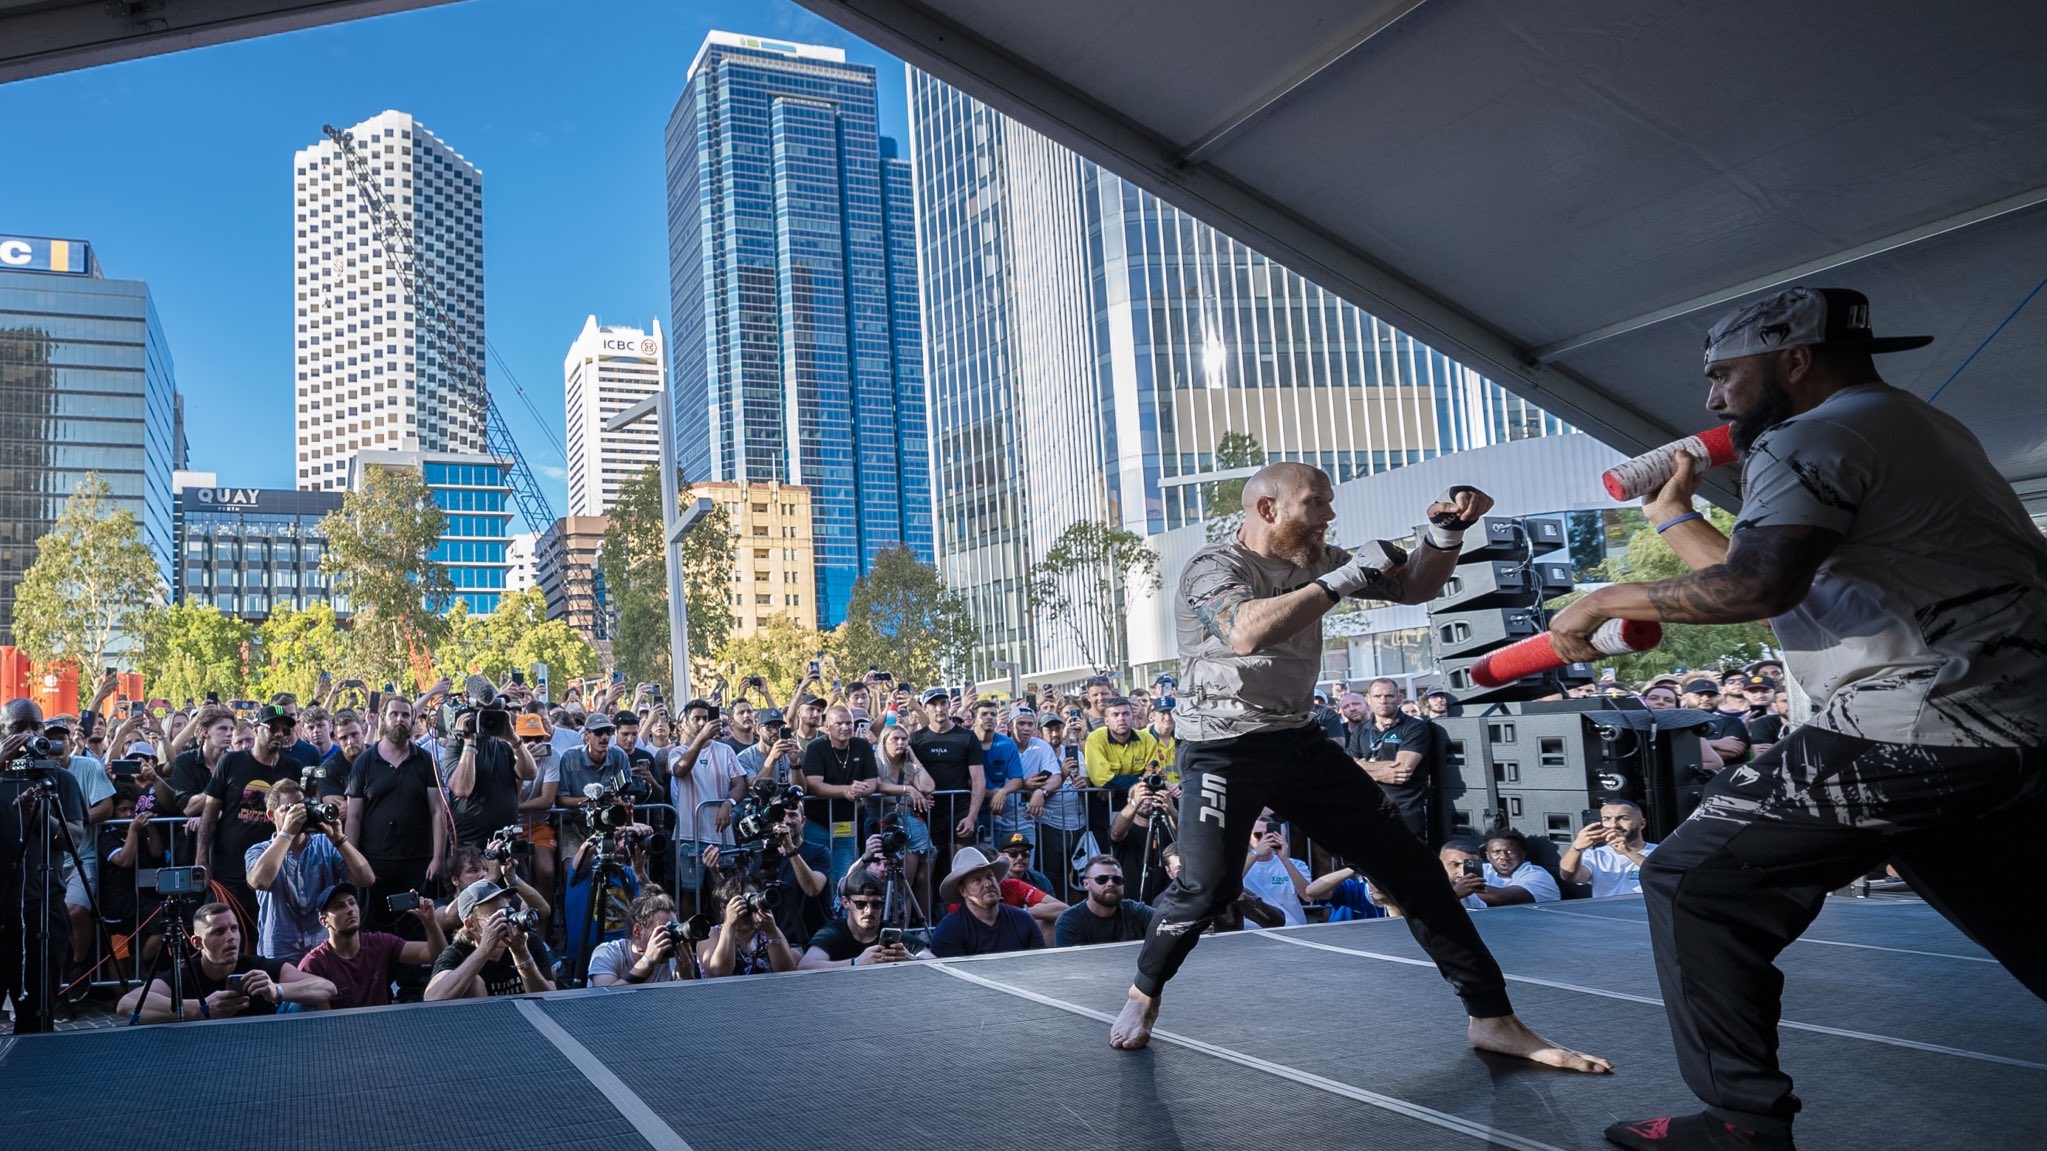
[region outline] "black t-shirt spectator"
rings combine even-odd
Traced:
[[[228,989],[226,980],[214,980],[208,976],[198,956],[194,957],[182,967],[184,972],[182,990],[185,1001],[202,1001],[212,994]],[[244,954],[238,957],[233,973],[240,974],[258,970],[265,972],[275,984],[282,985],[285,961]],[[246,1006],[237,1017],[269,1015],[277,1014],[278,1008],[275,1001],[250,997]],[[158,979],[168,984],[169,975],[165,974]]]
[[[1154,912],[1148,904],[1126,899],[1120,903],[1114,916],[1105,918],[1097,915],[1084,903],[1072,907],[1061,914],[1055,924],[1055,946],[1060,947],[1132,941],[1144,938]]]
[[[796,877],[793,863],[784,858],[777,878],[784,885],[784,898],[775,911],[778,926],[792,946],[800,950],[810,938],[826,924],[834,882],[838,877],[832,875],[832,866],[830,852],[822,846],[806,841],[799,845],[799,852],[809,869],[828,880],[825,886],[816,897],[804,895]]]
[[[192,747],[181,753],[172,760],[168,779],[179,814],[183,813],[185,806],[191,798],[204,793],[212,772],[205,764],[201,747]]]
[[[324,774],[317,780],[317,797],[322,799],[345,798],[352,765],[338,743],[331,746],[321,760],[321,769]]]
[[[523,992],[524,986],[516,960],[508,947],[497,959],[485,963],[479,973],[489,996],[513,995]],[[439,955],[432,966],[431,976],[459,968],[476,950],[475,945],[457,938]],[[537,964],[540,952],[534,951]],[[529,935],[529,947],[532,941]]]
[[[1339,712],[1326,704],[1318,703],[1311,706],[1310,719],[1319,726],[1327,737],[1333,741],[1340,743],[1345,741],[1345,722]]]
[[[423,861],[432,855],[433,833],[429,797],[439,789],[432,760],[424,750],[410,745],[406,759],[395,766],[383,757],[379,745],[372,745],[357,759],[350,772],[347,796],[364,800],[357,847],[370,860]]]
[[[669,802],[668,775],[665,767],[648,748],[636,746],[626,753],[630,771],[634,777],[648,783],[651,790],[647,803],[660,804]],[[647,813],[642,813],[642,819],[646,818]]]
[[[1786,725],[1784,717],[1767,710],[1760,714],[1753,714],[1747,717],[1745,725],[1749,740],[1752,745],[1767,745],[1780,742]]]
[[[271,838],[276,831],[265,809],[270,786],[285,778],[296,782],[300,764],[281,754],[274,764],[265,764],[251,752],[231,751],[223,755],[207,784],[206,795],[222,805],[208,859],[212,877],[245,884],[247,849]]]
[[[520,787],[513,750],[505,740],[485,737],[475,741],[475,781],[469,797],[456,796],[451,790],[448,797],[458,845],[482,846],[495,831],[517,822]],[[448,755],[443,762],[447,776],[452,777],[460,758]]]
[[[855,958],[871,945],[858,942],[844,918],[839,918],[827,923],[812,935],[807,946],[823,951],[828,958],[836,962],[843,962]]]
[[[877,777],[877,766],[872,745],[863,739],[850,739],[845,750],[833,748],[829,739],[821,738],[812,742],[803,753],[802,770],[806,776],[817,777],[829,784],[842,786]],[[806,801],[806,816],[810,821],[828,826],[833,821],[852,821],[855,817],[856,802],[842,799],[810,799]]]
[[[168,865],[164,853],[152,852],[150,828],[145,828],[137,834],[138,851],[125,869],[111,862],[111,858],[124,847],[127,837],[127,825],[100,827],[98,844],[100,882],[97,894],[101,913],[106,923],[121,925],[123,932],[132,933],[141,917],[145,917],[161,905],[161,897],[153,891],[137,889],[136,872],[141,869],[153,869]],[[169,827],[157,825],[157,832],[169,843]],[[161,930],[160,924],[151,930]]]
[[[1735,753],[1721,753],[1724,761],[1728,766],[1744,762],[1749,758],[1749,745],[1752,741],[1741,715],[1715,711],[1707,713],[1711,716],[1704,735],[1711,741],[1732,738],[1740,740],[1742,745]]]
[[[1391,726],[1382,730],[1371,717],[1351,732],[1345,747],[1346,753],[1354,758],[1378,761],[1392,761],[1401,750],[1420,754],[1420,762],[1414,775],[1404,784],[1379,784],[1381,788],[1403,813],[1413,813],[1421,810],[1433,786],[1431,771],[1435,762],[1434,738],[1437,727],[1427,720],[1401,714]]]
[[[973,732],[961,726],[955,725],[943,734],[927,729],[917,732],[911,739],[912,752],[931,776],[938,792],[965,792],[971,788],[969,765],[984,763],[982,747]]]

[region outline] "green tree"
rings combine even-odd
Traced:
[[[14,598],[14,644],[40,664],[68,660],[78,667],[82,681],[97,677],[111,650],[139,639],[136,629],[144,623],[141,613],[163,601],[164,584],[156,560],[143,540],[140,524],[132,512],[115,505],[110,484],[96,472],[88,472],[67,500],[52,529],[37,541],[37,557],[24,572]]]
[[[935,566],[921,563],[907,547],[896,546],[879,553],[867,574],[857,580],[851,593],[846,619],[835,632],[836,648],[849,674],[856,675],[870,665],[888,671],[904,684],[937,684],[967,672],[980,639],[965,601],[943,583]]]
[[[785,705],[791,701],[799,684],[808,677],[808,666],[820,650],[830,650],[832,638],[823,632],[802,625],[784,614],[776,613],[764,617],[751,635],[731,634],[713,653],[709,662],[729,686],[738,684],[748,675],[760,675],[775,699]]]
[[[659,467],[652,465],[622,485],[610,512],[600,558],[608,601],[618,617],[612,645],[615,665],[628,682],[667,682],[670,678],[666,561]],[[682,546],[685,609],[692,651],[711,653],[721,648],[733,625],[729,602],[736,550],[730,518],[722,504],[713,503],[713,510],[685,536]],[[679,500],[684,507],[691,501],[686,485],[678,483]]]
[[[1052,619],[1071,632],[1088,664],[1106,672],[1122,661],[1127,650],[1127,599],[1132,591],[1158,587],[1158,554],[1136,534],[1109,523],[1083,520],[1070,525],[1053,542],[1032,573],[1030,591],[1039,620]]]
[[[1765,623],[1709,624],[1705,625],[1665,624],[1662,644],[1650,651],[1602,659],[1597,666],[1614,668],[1621,681],[1635,684],[1680,667],[1691,669],[1712,668],[1724,662],[1740,664],[1764,657],[1764,649],[1775,644],[1774,632]],[[1627,532],[1625,549],[1613,552],[1593,572],[1598,582],[1649,582],[1679,577],[1690,570],[1634,508],[1625,510],[1617,530]],[[1732,531],[1734,516],[1718,508],[1705,508],[1707,519],[1724,534]],[[1575,594],[1552,603],[1555,610],[1579,597]]]
[[[210,603],[184,603],[149,608],[139,615],[137,632],[142,643],[135,662],[149,694],[176,702],[203,699],[207,692],[218,692],[223,699],[244,697],[248,686],[245,671],[252,631],[246,622],[223,613]]]
[[[471,672],[492,673],[485,669],[493,642],[488,626],[489,617],[470,614],[466,600],[456,600],[441,621],[441,634],[433,652],[436,668],[440,673],[458,681]]]
[[[321,530],[328,542],[321,569],[331,577],[333,594],[345,597],[352,612],[342,671],[373,684],[406,682],[415,644],[429,651],[442,630],[436,615],[454,589],[445,570],[430,559],[446,522],[421,474],[409,468],[373,468],[367,473],[362,490],[346,493],[341,508],[322,519]]]
[[[260,661],[253,677],[252,693],[265,699],[279,692],[291,692],[304,701],[312,698],[320,672],[337,673],[345,662],[347,635],[330,603],[317,603],[301,611],[288,606],[276,608],[256,631]]]
[[[1207,539],[1217,541],[1234,537],[1243,524],[1242,492],[1249,477],[1207,482],[1201,488]],[[1264,466],[1266,455],[1258,439],[1249,432],[1227,431],[1219,440],[1214,453],[1214,469],[1218,471]]]

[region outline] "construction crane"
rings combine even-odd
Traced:
[[[382,191],[377,172],[366,155],[356,148],[351,133],[325,124],[323,133],[334,141],[374,223],[387,255],[392,259],[419,316],[444,341],[451,344],[455,393],[485,430],[489,452],[508,462],[508,484],[529,531],[545,532],[555,520],[551,502],[521,452],[476,365],[481,361],[473,357],[437,288],[419,272],[417,252],[402,217]]]

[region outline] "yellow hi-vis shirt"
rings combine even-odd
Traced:
[[[1158,741],[1147,728],[1135,728],[1128,742],[1118,743],[1111,740],[1108,728],[1104,726],[1089,733],[1083,745],[1083,757],[1087,775],[1092,786],[1103,787],[1116,776],[1138,776],[1162,765]],[[1178,773],[1168,770],[1168,782],[1178,782]]]

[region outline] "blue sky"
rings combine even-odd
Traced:
[[[542,474],[561,514],[562,356],[589,314],[620,324],[669,323],[662,132],[703,35],[712,28],[836,46],[879,72],[882,131],[908,146],[903,65],[790,2],[615,0],[568,5],[542,0],[474,0],[0,86],[9,174],[0,184],[0,232],[89,240],[108,278],[147,280],[168,336],[186,406],[191,465],[233,486],[293,487],[292,157],[330,123],[346,127],[389,107],[410,113],[484,171],[486,336],[549,425],[544,436],[494,359],[488,367],[492,389],[530,464]]]

